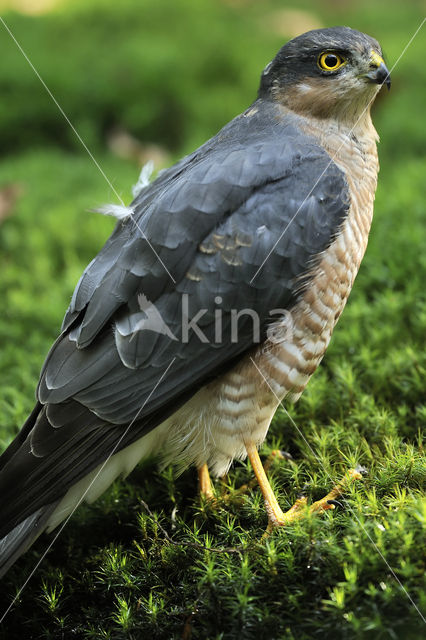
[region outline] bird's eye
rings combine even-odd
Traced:
[[[323,70],[330,71],[334,71],[341,67],[345,62],[344,58],[340,55],[336,53],[325,52],[319,55],[318,62],[318,66]]]

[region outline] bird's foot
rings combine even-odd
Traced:
[[[336,504],[336,499],[342,495],[347,489],[350,484],[354,481],[362,478],[361,472],[350,468],[341,481],[323,498],[308,506],[307,497],[300,497],[288,511],[282,513],[281,509],[270,517],[268,511],[268,516],[269,520],[265,535],[269,535],[275,527],[290,525],[310,514],[318,513],[335,508]]]
[[[246,443],[247,452],[257,480],[262,491],[268,516],[268,525],[265,535],[267,535],[276,527],[285,526],[293,523],[303,518],[309,513],[316,513],[335,508],[335,502],[338,497],[342,495],[351,483],[357,479],[363,478],[361,474],[358,470],[350,469],[339,483],[323,498],[308,506],[306,497],[299,498],[292,507],[287,511],[283,512],[270,485],[263,467],[260,460],[256,446],[252,443]]]

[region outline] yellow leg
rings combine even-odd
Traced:
[[[269,526],[280,526],[286,524],[286,519],[285,515],[281,509],[271,487],[260,459],[256,446],[250,442],[245,442],[246,450],[264,498],[265,506],[268,516]]]
[[[230,494],[226,494],[226,487],[227,475],[221,477],[223,490],[222,491],[222,498],[228,501],[243,496],[254,489],[257,483],[257,477],[252,478],[249,482],[240,486]],[[263,468],[266,474],[277,460],[291,460],[290,454],[284,454],[279,450],[273,450],[268,457],[263,465]]]
[[[302,518],[306,514],[307,498],[300,498],[285,514],[281,509],[270,485],[260,459],[256,446],[252,443],[246,443],[246,449],[255,474],[264,498],[266,510],[268,515],[268,531],[277,526],[283,526],[294,522]],[[341,482],[334,487],[324,498],[312,504],[309,508],[309,512],[315,513],[321,511],[335,508],[334,504],[329,503],[344,493],[348,483],[362,477],[360,473],[351,468]]]
[[[208,469],[207,462],[197,469],[198,472],[199,486],[200,493],[205,499],[212,500],[214,497],[213,489]]]

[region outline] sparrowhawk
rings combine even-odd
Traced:
[[[208,469],[218,476],[226,472],[233,460],[249,456],[262,489],[271,526],[290,522],[293,514],[283,514],[268,483],[257,454],[279,402],[286,397],[298,399],[324,355],[336,323],[346,303],[366,247],[372,215],[378,168],[376,137],[369,110],[381,85],[391,83],[378,41],[346,26],[310,31],[286,43],[262,73],[257,100],[212,138],[140,190],[129,207],[111,209],[118,219],[114,232],[80,277],[60,332],[45,361],[38,384],[36,405],[21,430],[0,459],[0,572],[4,572],[45,529],[52,530],[74,510],[81,500],[94,501],[118,476],[128,474],[141,459],[154,455],[180,469],[196,465],[204,493],[210,493]]]

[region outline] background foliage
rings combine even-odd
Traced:
[[[426,277],[424,151],[425,43],[424,29],[394,68],[392,93],[380,96],[373,114],[380,137],[381,172],[370,244],[349,303],[324,360],[299,403],[289,409],[297,428],[283,411],[278,412],[263,452],[279,447],[291,452],[294,463],[275,463],[271,479],[285,508],[303,491],[313,500],[322,496],[349,465],[364,464],[369,474],[350,491],[340,509],[261,539],[266,517],[258,489],[241,501],[232,489],[250,478],[249,465],[235,465],[228,479],[232,499],[218,498],[219,510],[198,502],[193,470],[176,479],[169,469],[160,474],[152,464],[137,469],[128,480],[116,484],[93,506],[79,509],[5,619],[1,632],[3,638],[195,638],[419,638],[423,627],[419,609],[425,614],[424,559],[420,553],[425,523],[425,464],[421,438],[426,416],[424,388],[426,311],[424,282]],[[304,2],[199,0],[45,1],[2,2],[4,19],[126,203],[130,201],[130,185],[136,181],[141,162],[153,154],[159,167],[197,146],[253,101],[260,71],[286,39],[312,27],[346,24],[372,34],[381,42],[391,66],[395,62],[422,19],[422,2]],[[1,276],[0,445],[3,450],[31,411],[38,372],[82,270],[102,246],[114,223],[87,211],[115,196],[1,24],[2,65],[0,72],[0,262]],[[44,536],[12,569],[0,586],[2,608],[8,606],[50,541]]]

